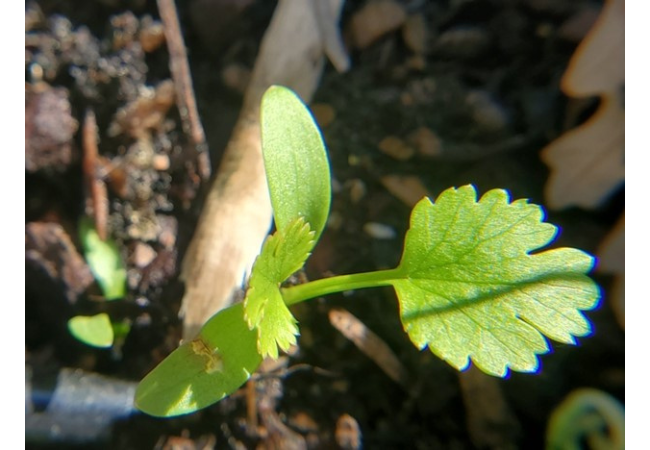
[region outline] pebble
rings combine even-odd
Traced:
[[[354,45],[357,49],[363,49],[369,46],[383,36],[401,27],[406,20],[406,13],[403,7],[395,1],[391,0],[376,0],[368,2],[359,10],[354,14],[351,20],[349,29]]]
[[[363,227],[364,232],[368,235],[375,239],[382,240],[387,240],[395,238],[397,234],[395,230],[391,227],[387,225],[376,222],[367,222]]]
[[[413,157],[415,153],[414,149],[409,146],[401,139],[395,136],[388,136],[381,140],[378,147],[383,153],[388,155],[397,160],[404,161],[408,160]]]
[[[170,160],[168,155],[164,154],[154,154],[152,160],[152,166],[155,170],[162,171],[167,171],[170,166]]]
[[[381,182],[388,191],[408,206],[412,207],[424,197],[429,195],[428,191],[426,188],[417,176],[389,175],[381,178]]]
[[[426,127],[420,127],[407,136],[407,142],[411,145],[416,148],[419,154],[426,157],[435,157],[441,155],[441,148],[442,144],[440,138],[430,129]]]
[[[357,178],[349,180],[349,181],[345,183],[349,186],[350,194],[350,199],[352,203],[357,204],[365,196],[367,191],[365,183],[361,180]]]
[[[158,49],[165,41],[164,29],[162,23],[153,19],[147,15],[141,21],[139,34],[138,38],[143,50],[148,53],[150,53]]]
[[[149,265],[157,255],[156,251],[150,246],[146,244],[141,242],[137,242],[134,249],[132,257],[134,265],[139,268],[143,268]]]

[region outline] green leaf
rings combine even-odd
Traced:
[[[546,434],[546,442],[545,449],[550,450],[580,450],[586,447],[597,449],[612,449],[623,450],[625,446],[625,413],[623,405],[615,398],[603,391],[590,388],[580,388],[570,393],[555,410],[551,413]]]
[[[298,217],[288,224],[286,229],[279,230],[267,239],[260,254],[254,264],[244,304],[246,321],[251,329],[257,329],[258,335],[258,351],[264,356],[278,357],[278,347],[283,350],[287,350],[291,345],[296,343],[298,332],[297,322],[284,302],[280,289],[280,284],[303,266],[314,245],[314,233],[302,217]]]
[[[425,197],[414,208],[401,262],[398,268],[399,278],[392,282],[398,294],[403,325],[411,340],[421,349],[428,346],[433,353],[460,370],[467,367],[470,359],[486,373],[503,377],[509,369],[525,372],[535,371],[539,364],[537,354],[548,352],[548,344],[543,335],[562,343],[574,343],[574,337],[590,334],[591,326],[580,311],[595,307],[600,297],[599,287],[586,275],[593,267],[595,258],[577,249],[561,248],[530,254],[552,241],[556,234],[556,227],[542,222],[544,215],[541,208],[524,200],[511,201],[505,190],[491,190],[476,203],[476,191],[472,185],[444,191],[433,204]]]
[[[135,406],[147,414],[160,417],[168,417],[191,413],[215,403],[235,391],[247,381],[263,360],[257,351],[257,334],[246,326],[243,315],[243,305],[239,303],[217,313],[203,327],[198,337],[181,345],[141,381],[136,390],[135,399]]]
[[[296,218],[303,217],[315,233],[315,243],[325,227],[329,213],[331,194],[330,168],[324,143],[320,131],[308,109],[295,93],[285,87],[273,86],[267,90],[262,99],[261,112],[262,147],[266,173],[277,229],[284,229]]]
[[[103,313],[93,316],[76,316],[71,318],[68,322],[68,328],[70,332],[75,338],[84,343],[91,346],[101,348],[107,348],[112,346],[114,338],[114,334],[112,325],[109,316]]]
[[[118,246],[110,239],[102,241],[89,218],[83,217],[80,222],[79,232],[84,251],[85,258],[89,266],[103,293],[106,300],[112,300],[124,298],[126,287],[126,270],[120,254]]]

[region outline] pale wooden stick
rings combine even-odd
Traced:
[[[394,381],[406,389],[410,387],[408,372],[388,345],[377,335],[356,317],[346,310],[341,308],[334,308],[329,311],[329,319],[331,324],[364,353],[371,359]]]
[[[316,12],[312,0],[280,0],[263,40],[239,118],[225,152],[217,175],[206,200],[195,234],[184,258],[181,276],[184,280],[186,289],[180,313],[183,318],[183,339],[191,339],[196,335],[205,321],[218,311],[229,305],[245,280],[267,234],[271,223],[272,213],[261,153],[259,114],[259,105],[263,94],[270,85],[278,84],[292,88],[306,103],[310,100],[318,84],[324,63],[323,52],[324,47]],[[330,0],[332,18],[338,18],[343,0]]]

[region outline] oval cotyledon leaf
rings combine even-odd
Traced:
[[[308,108],[292,90],[281,86],[272,86],[263,95],[261,107],[261,125],[263,157],[276,228],[280,230],[287,228],[291,222],[300,217],[304,218],[314,233],[314,246],[325,227],[329,213],[331,198],[331,182],[330,167],[324,142],[320,131]]]
[[[138,408],[148,414],[160,417],[170,417],[190,413],[213,404],[235,391],[247,381],[263,360],[257,350],[257,332],[249,329],[243,317],[243,305],[239,303],[217,313],[203,327],[198,337],[183,344],[173,352],[140,382],[136,390],[135,403]]]

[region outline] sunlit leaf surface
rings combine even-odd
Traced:
[[[249,327],[257,329],[259,339],[258,344],[258,350],[262,355],[277,358],[278,354],[278,347],[283,350],[288,350],[289,346],[296,343],[296,336],[298,332],[297,322],[285,304],[280,291],[280,284],[292,274],[303,266],[310,253],[313,243],[314,234],[302,218],[298,218],[289,224],[286,229],[278,231],[267,239],[260,255],[254,265],[246,297],[244,301],[246,318]]]
[[[210,405],[231,394],[247,381],[263,360],[257,351],[257,333],[248,328],[243,316],[243,305],[239,303],[219,312],[206,323],[197,338],[182,345],[172,353],[140,382],[136,392],[135,403],[138,408],[146,413],[154,416],[167,417],[190,413]]]
[[[600,297],[599,288],[586,274],[593,268],[595,258],[577,249],[563,248],[531,253],[550,243],[556,235],[556,227],[543,221],[544,216],[541,208],[524,200],[511,201],[505,190],[491,190],[477,202],[473,185],[444,191],[433,204],[428,198],[420,201],[412,212],[410,229],[407,234],[404,253],[399,268],[401,275],[393,284],[398,294],[403,325],[411,339],[419,348],[429,347],[432,352],[458,369],[465,369],[471,360],[486,373],[503,377],[509,369],[527,372],[538,369],[538,354],[549,351],[545,337],[564,343],[575,343],[574,337],[588,335],[592,328],[580,311],[595,307]]]

